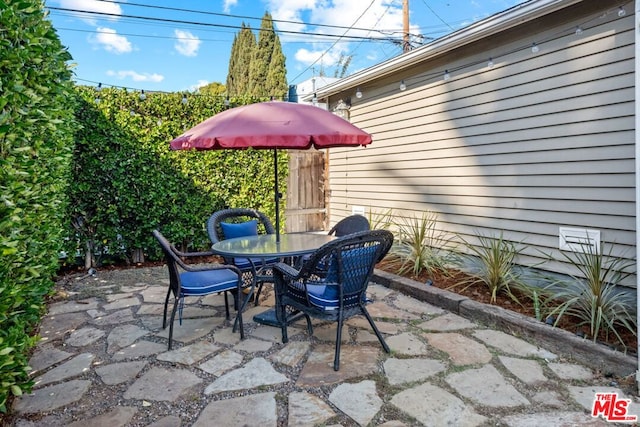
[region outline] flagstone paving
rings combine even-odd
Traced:
[[[340,371],[333,371],[335,324],[314,321],[314,337],[308,338],[304,319],[289,327],[290,342],[282,345],[280,329],[253,323],[252,316],[273,305],[273,290],[265,289],[262,304],[248,307],[244,317],[246,340],[241,340],[224,317],[224,298],[219,295],[187,300],[181,325],[176,319],[173,350],[167,351],[168,330],[162,330],[162,314],[168,276],[163,266],[135,270],[103,272],[66,284],[68,299],[52,303],[41,325],[41,340],[30,362],[35,385],[32,393],[14,400],[12,425],[19,427],[94,426],[100,427],[139,426],[163,427],[176,426],[385,426],[470,426],[611,425],[603,419],[590,416],[596,392],[612,392],[633,400],[629,414],[640,414],[636,398],[615,379],[537,345],[377,284],[370,284],[368,295],[373,301],[368,307],[392,351],[384,354],[366,319],[357,316],[344,324]]]

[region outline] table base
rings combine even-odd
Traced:
[[[281,328],[281,323],[277,318],[276,309],[272,308],[261,313],[254,315],[253,320],[257,323],[261,324]],[[299,312],[295,312],[287,315],[287,325],[289,325],[295,321],[296,321],[304,316],[304,314]]]

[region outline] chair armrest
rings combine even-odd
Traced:
[[[185,264],[181,266],[185,271],[194,272],[202,271],[223,270],[231,270],[235,272],[241,278],[242,272],[238,268],[233,265],[223,264],[211,264],[194,266],[194,265]]]
[[[197,252],[182,252],[178,250],[175,246],[171,245],[172,250],[179,256],[182,257],[193,257],[212,256],[217,254],[211,250],[207,251]]]
[[[294,279],[298,276],[299,272],[298,270],[291,266],[285,263],[281,262],[278,263],[273,265],[273,270],[281,272],[284,276],[290,279]]]

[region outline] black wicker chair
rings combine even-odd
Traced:
[[[359,215],[352,215],[344,218],[334,225],[328,233],[330,235],[335,235],[336,237],[340,237],[348,235],[357,232],[370,230],[370,226],[369,222],[365,216]]]
[[[284,263],[278,263],[273,268],[276,290],[276,301],[279,319],[286,319],[288,306],[305,314],[309,335],[313,334],[310,316],[339,323],[337,327],[336,345],[334,361],[334,370],[339,370],[339,360],[341,336],[344,320],[359,313],[365,316],[375,333],[385,351],[389,353],[389,348],[365,307],[366,290],[376,263],[382,260],[393,244],[393,234],[383,229],[356,233],[334,240],[315,251],[299,270]],[[288,342],[287,329],[287,321],[282,321],[282,343]]]
[[[231,208],[218,211],[211,215],[207,222],[207,231],[212,244],[233,237],[254,234],[275,234],[275,229],[268,217],[263,213],[253,209],[241,208]],[[273,282],[271,267],[280,259],[240,258],[224,258],[224,263],[237,266],[242,271],[243,286],[250,289],[246,299],[242,303],[242,310],[253,295],[256,285],[255,300],[255,305],[258,305],[258,301],[264,282]],[[244,229],[237,228],[244,225],[250,225]],[[238,299],[233,306],[238,307]]]
[[[158,230],[154,230],[153,234],[162,248],[169,271],[169,287],[165,301],[163,319],[163,330],[167,325],[167,310],[170,297],[173,293],[174,302],[170,317],[168,342],[168,349],[171,350],[172,346],[173,329],[176,312],[179,311],[179,321],[182,325],[182,310],[184,303],[184,298],[190,296],[201,296],[223,292],[225,301],[226,317],[230,320],[230,315],[227,292],[231,291],[234,294],[238,294],[242,290],[241,271],[233,265],[211,264],[197,266],[189,265],[182,260],[190,257],[212,255],[212,252],[198,252],[184,253],[177,250]],[[244,339],[244,333],[242,317],[242,312],[238,310],[236,320],[239,324],[241,339]]]
[[[370,225],[368,220],[363,215],[352,215],[342,219],[331,228],[327,234],[336,236],[337,237],[341,237],[358,232],[370,230]],[[306,255],[295,261],[298,267],[299,267],[310,258],[310,255]]]

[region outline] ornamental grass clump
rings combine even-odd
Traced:
[[[392,208],[382,212],[374,212],[370,208],[368,218],[371,230],[378,229],[383,229],[387,230],[391,227],[392,223],[392,217],[393,213]]]
[[[469,269],[469,279],[453,286],[467,288],[477,282],[485,284],[490,293],[490,300],[492,304],[496,303],[498,294],[504,293],[514,301],[520,303],[512,291],[512,287],[522,285],[521,271],[516,265],[516,259],[525,247],[504,239],[502,233],[497,237],[478,235],[478,244],[473,244],[463,239],[465,246],[468,250],[468,256],[462,258],[461,269]],[[473,267],[468,268],[468,264]]]
[[[396,230],[396,239],[391,250],[392,260],[399,275],[410,273],[417,276],[426,271],[430,277],[440,274],[447,274],[455,259],[455,249],[452,243],[453,239],[437,228],[437,215],[432,212],[423,212],[421,216],[403,217],[394,217],[393,224]]]
[[[582,245],[582,251],[566,253],[562,251],[563,261],[567,262],[577,271],[566,279],[558,279],[553,282],[553,288],[556,289],[554,297],[560,303],[551,313],[556,319],[556,325],[560,322],[563,316],[570,316],[578,320],[577,327],[586,327],[589,338],[595,342],[603,334],[607,342],[612,333],[616,340],[626,347],[620,332],[625,330],[636,336],[637,325],[636,314],[636,301],[634,295],[621,284],[631,275],[634,262],[628,259],[612,255],[612,247],[606,254],[590,245]]]

